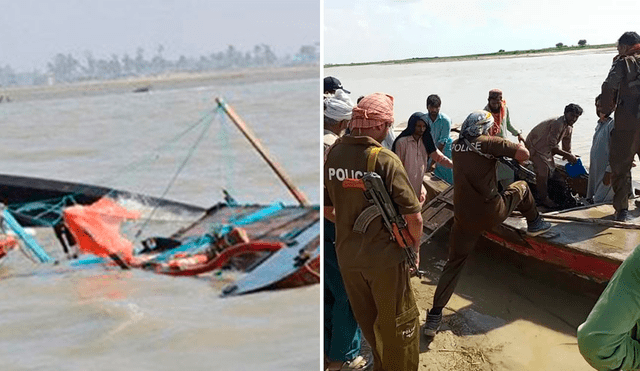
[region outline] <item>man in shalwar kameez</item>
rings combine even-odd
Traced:
[[[524,143],[524,139],[522,136],[522,131],[513,127],[510,120],[509,110],[506,104],[506,101],[502,99],[503,92],[499,89],[493,89],[489,91],[488,98],[488,102],[484,109],[485,111],[489,111],[492,115],[494,119],[494,126],[489,130],[489,135],[494,136],[498,136],[507,139],[507,131],[517,138],[519,143]],[[506,165],[499,162],[497,165],[497,181],[502,189],[506,189],[509,185],[515,181],[515,175],[512,169]]]
[[[609,143],[614,124],[613,118],[606,116],[601,112],[600,105],[601,94],[595,99],[596,113],[599,117],[593,138],[590,155],[589,172],[589,177],[587,191],[587,199],[592,199],[593,203],[611,202],[613,199],[613,191],[611,185],[611,168],[609,164]]]

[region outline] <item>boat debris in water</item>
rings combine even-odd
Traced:
[[[222,296],[238,295],[266,289],[288,288],[320,283],[320,221],[319,206],[311,205],[308,199],[291,181],[271,157],[237,114],[222,99],[216,98],[218,109],[226,113],[287,187],[300,205],[294,206],[277,203],[262,205],[241,205],[225,190],[224,200],[207,209],[197,206],[98,186],[11,175],[0,175],[0,201],[6,206],[2,225],[15,233],[18,239],[8,235],[4,242],[0,238],[0,258],[19,245],[34,261],[41,263],[55,262],[64,267],[79,268],[98,265],[125,269],[136,268],[171,276],[207,276],[214,278],[219,271],[230,270],[240,272],[239,278],[222,289]],[[52,228],[67,259],[53,259],[51,249],[45,249],[25,231],[23,227]],[[154,235],[149,232],[138,241],[140,234],[158,208],[168,214],[186,216],[178,224],[171,218],[162,225],[175,224],[173,231],[164,235]],[[123,224],[139,224],[143,225],[132,238],[132,231],[122,232]],[[137,205],[130,209],[127,205]]]

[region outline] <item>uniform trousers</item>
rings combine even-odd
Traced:
[[[634,158],[637,153],[640,157],[640,130],[620,130],[614,128],[611,133],[609,160],[612,172],[611,177],[612,188],[614,192],[613,205],[616,212],[624,209],[628,209],[629,191],[631,189],[631,174],[630,172]]]
[[[486,226],[483,228],[477,228],[481,221],[476,221],[476,223],[465,223],[454,216],[454,223],[450,235],[448,260],[444,267],[437,286],[434,296],[433,308],[443,308],[448,302],[452,296],[468,257],[482,233],[505,220],[514,210],[518,210],[525,216],[528,221],[533,221],[538,217],[538,213],[533,196],[526,182],[522,181],[518,181],[508,186],[501,196],[504,200],[505,208],[494,220],[500,220],[492,226]]]
[[[419,362],[420,330],[419,313],[410,284],[410,274],[408,264],[404,261],[390,267],[382,268],[358,269],[341,269],[345,285],[353,310],[356,319],[361,327],[364,337],[371,346],[374,360],[374,371],[418,371]]]

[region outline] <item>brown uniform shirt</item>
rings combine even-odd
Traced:
[[[553,160],[553,156],[552,149],[559,148],[559,145],[562,141],[562,148],[564,151],[571,152],[571,145],[572,131],[573,127],[567,124],[564,115],[559,117],[546,120],[535,126],[527,136],[525,142],[526,147],[530,152],[530,157],[539,156],[547,165],[551,169],[555,169],[555,164]]]
[[[324,206],[334,206],[336,217],[336,251],[341,269],[357,269],[381,267],[389,267],[399,264],[404,258],[404,252],[396,242],[390,240],[391,235],[385,227],[380,217],[375,218],[369,225],[365,234],[354,233],[352,229],[356,219],[364,209],[371,205],[366,199],[361,189],[344,189],[341,182],[346,178],[360,178],[367,169],[367,158],[370,147],[381,147],[379,143],[372,138],[363,136],[357,137],[345,136],[337,140],[326,156],[324,171]],[[396,205],[399,213],[405,215],[419,212],[421,207],[401,161],[393,152],[385,149],[379,153],[374,171],[385,181],[388,193]]]
[[[614,128],[618,130],[639,130],[640,124],[640,55],[635,55],[619,58],[614,62],[607,77],[602,86],[602,110],[606,113],[610,113],[617,99],[617,104],[615,112],[615,121]]]
[[[489,159],[474,152],[459,138],[452,144],[452,154],[454,181],[454,216],[466,228],[480,230],[488,229],[502,221],[499,214],[505,209],[505,204],[497,189],[496,170],[497,159]],[[477,138],[470,140],[470,144],[483,153],[495,156],[503,156],[514,157],[518,146],[517,144],[497,136],[482,135]]]

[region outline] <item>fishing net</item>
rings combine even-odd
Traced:
[[[184,130],[170,138],[164,143],[145,152],[142,158],[134,160],[95,183],[113,189],[103,196],[116,200],[130,209],[135,208],[141,210],[144,216],[139,225],[139,229],[136,238],[140,236],[142,231],[155,216],[158,209],[157,205],[137,205],[129,200],[124,201],[115,196],[116,189],[127,189],[132,193],[164,199],[175,184],[178,178],[194,155],[201,144],[211,141],[219,148],[226,148],[229,144],[229,126],[220,107],[204,112],[196,122],[188,125]],[[22,225],[55,227],[63,222],[63,210],[68,207],[80,204],[89,204],[78,200],[83,194],[71,192],[63,196],[29,202],[8,204],[7,209],[19,220]],[[221,187],[229,189],[232,181],[234,162],[232,157],[226,161],[217,161],[207,164],[217,167],[215,173],[219,174],[219,178],[226,181]],[[158,181],[139,181],[147,173],[154,173]],[[207,133],[215,132],[215,138],[208,138]],[[219,124],[211,130],[214,122]],[[154,163],[161,163],[154,169]]]

